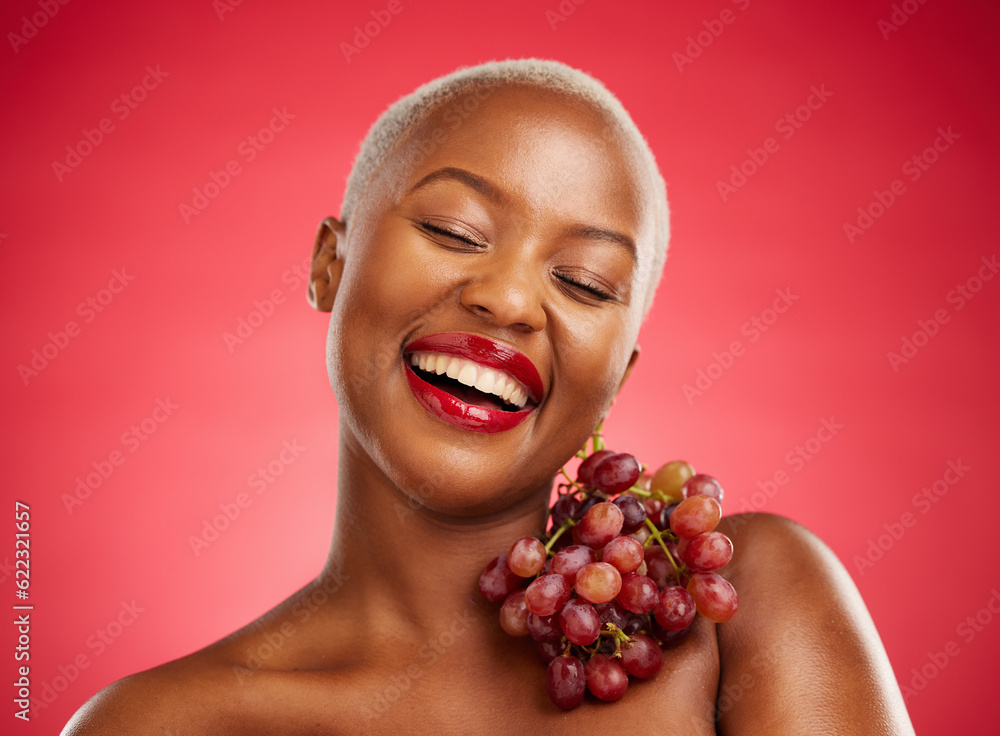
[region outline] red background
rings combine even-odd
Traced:
[[[587,1],[559,20],[559,3],[409,2],[349,61],[341,47],[387,3],[242,3],[221,17],[210,0],[164,4],[68,2],[24,44],[1,44],[4,160],[0,254],[5,334],[0,349],[4,418],[4,499],[30,503],[32,516],[32,677],[35,697],[54,684],[64,691],[27,726],[13,718],[9,689],[2,697],[4,732],[54,733],[90,695],[116,678],[198,649],[259,615],[319,572],[333,525],[337,411],[323,366],[326,317],[311,311],[289,271],[307,257],[320,218],[336,213],[357,142],[389,102],[435,76],[491,58],[549,56],[590,71],[618,95],[648,137],[670,188],[674,234],[664,283],[641,338],[643,356],[608,425],[609,441],[653,463],[682,456],[724,481],[729,511],[751,508],[788,515],[816,531],[847,565],[869,606],[901,683],[915,687],[913,668],[927,667],[929,678],[907,701],[919,733],[985,733],[1000,713],[993,686],[1000,625],[989,621],[968,642],[957,627],[984,607],[1000,583],[990,519],[996,512],[1000,281],[994,278],[958,311],[947,295],[997,252],[997,6],[985,2],[929,0],[885,39],[877,22],[892,20],[891,2],[702,1],[671,4]],[[188,541],[293,439],[307,449],[197,556]],[[907,190],[852,244],[842,228],[897,178]],[[178,209],[234,158],[242,171],[188,224]],[[222,337],[277,288],[285,298],[249,339],[229,350]],[[780,147],[724,202],[716,186],[770,136]],[[69,513],[62,497],[116,449],[126,461]],[[949,320],[896,371],[886,356],[942,308]],[[295,116],[251,163],[237,148],[270,121],[275,106]],[[915,182],[901,170],[905,162],[931,146],[940,127],[960,135]],[[779,288],[799,298],[753,343],[740,327],[770,306]],[[179,407],[132,453],[121,438],[167,398]],[[53,169],[105,117],[115,126],[60,182]],[[143,80],[147,64],[169,74],[123,120],[112,103]],[[682,393],[736,339],[746,348],[700,397]],[[36,376],[18,372],[72,319],[81,330]],[[787,141],[774,125],[806,102],[813,84],[831,95]],[[77,306],[106,287],[116,268],[135,278],[88,323]],[[728,7],[734,20],[681,70],[674,57]],[[912,500],[957,460],[970,468],[932,507]],[[102,653],[92,637],[133,600],[142,611]],[[20,34],[40,4],[17,0],[0,10],[0,32]],[[843,427],[807,461],[793,465],[788,457],[830,418]],[[859,566],[887,525],[902,532],[872,565]],[[5,626],[0,650],[5,682],[13,675],[14,632]],[[13,560],[13,518],[0,524],[0,560]],[[790,480],[769,497],[753,493],[780,469]],[[4,570],[3,605],[14,603],[13,578]],[[81,654],[88,666],[74,678],[71,663]],[[893,527],[909,511],[912,527]]]

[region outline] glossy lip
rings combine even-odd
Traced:
[[[404,355],[414,352],[432,352],[449,354],[468,359],[485,366],[507,372],[523,385],[527,390],[530,398],[536,404],[540,403],[545,390],[539,374],[533,363],[525,356],[508,345],[494,341],[484,337],[465,333],[441,333],[420,338],[407,345],[404,350]]]
[[[519,425],[536,408],[544,393],[544,388],[537,370],[528,358],[511,347],[480,336],[462,333],[443,333],[417,339],[404,348],[403,368],[411,391],[424,408],[439,419],[466,430],[488,433],[507,431]],[[407,357],[414,352],[431,352],[454,355],[468,359],[485,366],[507,372],[528,390],[530,405],[518,412],[507,412],[468,404],[422,379],[409,364]]]

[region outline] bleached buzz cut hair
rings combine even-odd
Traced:
[[[512,85],[532,85],[580,99],[610,116],[620,131],[633,146],[643,162],[655,193],[654,254],[643,312],[647,315],[661,277],[669,243],[669,208],[665,183],[649,145],[620,101],[598,80],[586,73],[557,61],[528,58],[493,61],[460,69],[424,84],[390,105],[374,123],[363,140],[350,172],[341,206],[341,221],[348,223],[365,192],[381,166],[393,151],[437,109],[471,90]]]

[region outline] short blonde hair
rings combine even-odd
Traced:
[[[477,66],[465,67],[427,83],[399,99],[380,115],[363,139],[349,175],[341,207],[341,221],[348,222],[368,186],[391,152],[437,108],[472,89],[519,84],[533,85],[578,98],[609,115],[645,162],[655,195],[654,221],[654,255],[643,313],[648,313],[661,277],[669,242],[669,208],[665,184],[648,143],[618,99],[598,80],[583,72],[557,61],[530,58],[492,61]]]

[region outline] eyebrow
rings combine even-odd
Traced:
[[[483,178],[466,170],[455,167],[445,167],[429,174],[424,177],[407,191],[408,195],[421,188],[437,181],[448,180],[457,181],[464,184],[481,195],[500,205],[510,204],[508,196],[490,182]]]
[[[460,182],[496,204],[507,205],[511,202],[506,194],[489,181],[464,169],[456,167],[445,167],[426,175],[405,193],[408,195],[421,188],[436,182],[448,180]],[[570,236],[595,241],[602,241],[620,245],[628,251],[634,261],[637,260],[637,248],[634,239],[616,230],[578,223],[569,227],[566,233]]]

